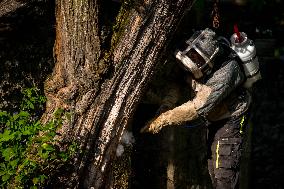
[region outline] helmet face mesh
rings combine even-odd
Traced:
[[[205,64],[206,64],[206,62],[202,56],[193,48],[189,50],[186,54],[186,56],[188,56],[192,61],[196,63],[197,67],[200,68]]]
[[[178,51],[178,53],[176,53],[176,58],[179,59],[186,69],[193,73],[194,77],[198,79],[210,73],[213,66],[213,60],[216,54],[219,50],[217,41],[215,33],[211,30],[207,28],[204,30],[195,32],[186,42],[189,46],[183,51]]]

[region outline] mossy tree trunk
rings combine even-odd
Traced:
[[[54,48],[54,52],[56,63],[52,76],[45,82],[45,93],[48,100],[45,114],[42,119],[44,123],[50,120],[54,111],[59,108],[72,113],[71,121],[63,125],[59,132],[63,141],[75,139],[80,142],[80,147],[82,152],[74,162],[74,171],[68,175],[62,173],[61,181],[72,188],[106,188],[113,162],[117,145],[122,134],[129,123],[153,72],[163,54],[165,47],[173,34],[186,9],[190,8],[192,0],[171,1],[167,0],[155,0],[129,1],[123,3],[128,5],[128,9],[124,9],[117,20],[120,24],[120,29],[113,34],[111,47],[107,53],[101,47],[102,43],[99,17],[104,13],[100,11],[102,1],[96,0],[57,0],[56,5],[56,40]]]

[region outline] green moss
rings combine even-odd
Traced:
[[[125,27],[129,22],[130,21],[130,17],[129,17],[131,9],[134,5],[133,0],[124,0],[120,10],[116,18],[116,21],[112,28],[113,32],[112,38],[111,41],[111,47],[110,52],[114,52],[113,51],[118,43],[124,31]]]

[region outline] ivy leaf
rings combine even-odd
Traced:
[[[18,125],[21,126],[25,125],[26,124],[26,120],[22,120],[22,119],[18,121]]]
[[[54,151],[54,149],[52,145],[45,143],[43,143],[42,146],[43,149],[47,151]]]
[[[24,120],[28,120],[26,119],[30,117],[30,116],[29,112],[23,111],[19,111],[21,112],[13,115],[13,120],[15,121],[19,119],[19,121]]]
[[[36,177],[32,179],[33,184],[35,184],[35,185],[39,183],[39,178]]]
[[[49,152],[48,151],[43,153],[41,152],[39,152],[39,155],[43,160],[47,160],[49,156]]]
[[[9,114],[5,111],[0,111],[0,118],[4,118],[9,117]]]
[[[47,177],[48,176],[43,175],[39,175],[40,182],[43,183],[44,181]]]
[[[21,133],[24,135],[29,135],[34,134],[29,130],[25,130]]]
[[[10,134],[12,132],[9,130],[5,129],[4,133],[0,133],[0,142],[9,141],[14,139],[14,133]]]
[[[27,104],[29,108],[33,110],[34,108],[34,104],[30,101],[28,101]]]
[[[6,124],[7,120],[8,120],[10,115],[5,111],[0,111],[0,123],[2,124]]]
[[[19,161],[19,160],[20,159],[16,159],[10,162],[9,163],[14,170],[17,166]]]
[[[4,161],[8,161],[15,156],[15,153],[13,149],[11,148],[7,148],[2,151],[2,157],[6,160]]]
[[[69,156],[64,152],[60,153],[59,154],[59,155],[64,162],[68,160]]]
[[[2,181],[5,182],[8,180],[9,180],[10,176],[9,174],[6,174],[2,176]]]
[[[7,170],[5,163],[1,163],[0,166],[0,176],[2,176],[6,174]]]
[[[26,111],[20,111],[18,115],[20,116],[18,117],[29,117],[31,115]]]

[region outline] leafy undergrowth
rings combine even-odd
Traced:
[[[64,165],[74,155],[78,148],[76,142],[71,142],[67,144],[65,148],[61,147],[59,139],[56,139],[56,131],[62,124],[64,120],[68,120],[70,115],[62,110],[55,111],[53,120],[43,125],[39,119],[40,113],[43,109],[46,100],[44,96],[39,95],[39,90],[35,88],[31,88],[23,91],[24,97],[19,112],[11,113],[4,111],[0,111],[0,188],[43,188],[55,170]]]

